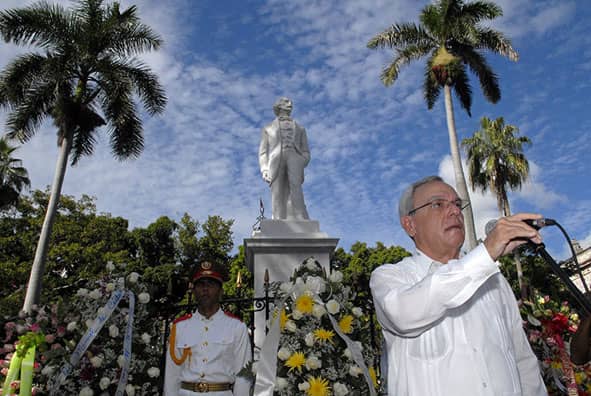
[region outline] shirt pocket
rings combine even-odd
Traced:
[[[409,358],[421,361],[430,361],[442,359],[450,353],[452,346],[452,341],[451,330],[445,325],[440,324],[426,331],[417,337],[409,340],[408,351]]]

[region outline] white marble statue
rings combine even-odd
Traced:
[[[263,179],[270,184],[272,200],[272,219],[302,220],[309,219],[304,199],[302,187],[304,180],[304,169],[310,161],[310,153],[305,129],[298,124],[290,117],[293,106],[292,101],[285,97],[280,97],[273,106],[274,113],[277,117],[268,125],[262,129],[261,140],[259,150],[259,164]]]

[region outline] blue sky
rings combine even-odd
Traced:
[[[257,152],[261,128],[273,119],[272,105],[278,96],[289,96],[294,102],[293,117],[307,129],[312,159],[306,171],[304,191],[310,217],[319,221],[321,230],[341,240],[339,245],[347,250],[357,240],[373,245],[377,241],[411,248],[411,243],[399,226],[395,207],[401,191],[409,183],[428,174],[439,174],[454,185],[444,107],[442,100],[429,112],[421,94],[423,61],[404,68],[396,84],[385,88],[379,79],[380,70],[392,57],[391,51],[366,49],[369,38],[396,22],[415,21],[427,1],[403,0],[244,0],[226,1],[165,0],[124,1],[123,6],[137,4],[141,18],[164,38],[165,47],[144,57],[165,86],[170,101],[163,116],[144,119],[145,150],[139,159],[121,163],[111,156],[106,135],[100,134],[94,155],[67,169],[63,192],[80,198],[82,193],[97,197],[97,210],[129,219],[131,228],[146,226],[163,214],[177,220],[186,212],[203,222],[209,214],[236,220],[233,228],[236,245],[249,235],[259,213],[259,196],[270,218],[270,193],[258,170]],[[509,35],[521,59],[515,63],[491,53],[486,57],[500,78],[502,98],[495,106],[483,100],[478,84],[473,80],[473,105],[471,118],[455,103],[459,139],[473,135],[481,117],[502,117],[534,142],[526,151],[532,175],[521,191],[509,195],[513,211],[537,212],[556,220],[585,247],[591,244],[590,130],[591,14],[586,1],[553,0],[497,0],[505,14],[491,25]],[[33,188],[42,189],[51,184],[57,157],[55,130],[50,122],[44,123],[35,137],[16,152],[30,173]],[[498,216],[494,197],[477,192],[472,194],[478,234],[482,235],[487,221]],[[567,249],[563,238],[555,227],[542,231],[551,254],[564,259]],[[24,50],[2,43],[0,47],[0,67]],[[32,1],[2,0],[1,8],[19,7]]]

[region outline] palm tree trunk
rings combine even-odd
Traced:
[[[72,138],[68,136],[63,138],[60,148],[49,201],[46,213],[42,227],[30,275],[23,307],[23,311],[30,313],[33,305],[39,303],[41,293],[42,279],[45,267],[51,232],[57,211],[60,196],[72,142]]]
[[[523,280],[523,270],[521,260],[521,256],[519,250],[516,250],[514,254],[514,259],[515,263],[518,282],[520,292],[520,296],[522,300],[526,300],[528,297],[528,291],[526,286]],[[510,216],[511,214],[510,207],[508,199],[506,192],[503,192],[503,196],[501,197],[503,204],[503,210],[502,214],[505,216]]]
[[[451,89],[449,85],[444,85],[446,115],[452,160],[454,167],[456,186],[457,191],[461,199],[470,201],[470,198],[463,170],[458,142],[457,138],[451,93]],[[472,250],[476,247],[477,243],[472,207],[470,204],[464,211],[465,226],[468,242],[468,250]]]

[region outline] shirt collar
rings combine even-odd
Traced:
[[[208,318],[203,315],[197,310],[195,312],[193,316],[198,318],[201,320],[205,321],[209,321],[213,320],[220,315],[224,313],[220,307],[212,316]]]
[[[413,255],[416,265],[418,271],[420,271],[423,276],[425,276],[434,272],[444,264],[434,260],[418,249],[415,249],[415,254]]]

